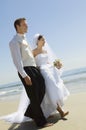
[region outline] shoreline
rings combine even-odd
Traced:
[[[20,100],[21,95],[22,91],[20,94],[13,95],[1,97],[0,100],[0,104],[2,102],[6,102],[11,101]],[[82,91],[70,92],[69,90],[70,94],[68,97],[69,99],[70,95],[74,95],[79,94],[86,93],[86,90]]]
[[[60,119],[60,116],[58,112],[52,119],[51,117],[50,121],[56,123],[53,126],[45,128],[41,128],[43,129],[50,130],[77,130],[75,129],[81,130],[85,130],[86,128],[86,123],[85,125],[86,119],[85,113],[86,105],[86,100],[84,100],[86,97],[86,92],[80,92],[82,93],[78,93],[70,94],[70,95],[66,101],[65,100],[64,110],[69,110],[69,115],[65,118],[68,120],[64,120]],[[19,99],[19,98],[16,100],[0,101],[0,116],[10,114],[16,111],[18,107]],[[27,130],[29,129],[32,130],[37,130],[37,128],[33,122],[27,122],[22,124],[18,124],[14,127],[16,127],[15,130],[25,130],[23,129]],[[15,129],[11,128],[15,126],[10,123],[6,122],[2,120],[0,120],[0,129],[3,130],[13,130]]]

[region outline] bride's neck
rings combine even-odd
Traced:
[[[37,47],[38,50],[42,50],[42,47],[40,46]]]

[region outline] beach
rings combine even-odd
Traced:
[[[68,115],[63,119],[61,119],[59,113],[55,114],[53,117],[48,119],[48,121],[53,122],[54,124],[54,125],[50,127],[43,128],[41,129],[50,130],[85,130],[86,128],[86,117],[85,113],[86,107],[86,92],[80,92],[82,93],[71,94],[65,102],[64,109],[65,110],[69,110],[69,115]],[[36,130],[40,128],[37,128],[34,122],[28,122],[20,124],[12,124],[8,122],[2,121],[1,119],[0,124],[0,130]],[[15,112],[17,109],[19,101],[19,98],[16,98],[18,99],[0,101],[0,116]]]
[[[54,125],[50,127],[43,128],[41,129],[48,130],[85,130],[86,128],[86,123],[85,125],[86,119],[85,113],[86,107],[86,71],[86,67],[84,68],[77,69],[66,71],[65,74],[64,72],[62,77],[64,82],[64,83],[68,89],[70,93],[70,96],[65,101],[63,109],[66,111],[67,110],[69,111],[69,115],[68,115],[63,119],[62,120],[59,114],[60,113],[56,113],[53,117],[48,119],[48,121],[54,123]],[[10,83],[2,85],[0,85],[0,116],[2,116],[10,114],[17,111],[20,98],[20,96],[23,90],[23,86],[22,86],[21,82],[13,82],[15,83]],[[24,123],[20,124],[12,124],[3,120],[0,120],[0,130],[37,130],[40,128],[37,128],[34,122],[34,121]]]

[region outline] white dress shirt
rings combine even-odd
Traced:
[[[25,38],[25,35],[17,34],[16,34],[9,44],[11,52],[11,53],[13,60],[14,63],[16,67],[18,72],[20,73],[23,78],[27,76],[26,72],[24,71],[23,67],[28,66],[36,66],[35,60],[32,53],[31,49]]]

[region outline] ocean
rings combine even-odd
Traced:
[[[72,93],[85,92],[86,90],[86,67],[82,68],[81,68],[65,71],[63,72],[62,77],[63,80],[65,85],[68,89],[71,95]],[[18,96],[20,95],[23,89],[23,86],[21,82],[19,81],[17,82],[12,83],[1,85],[0,86],[0,100],[5,99],[9,97],[13,97]]]

